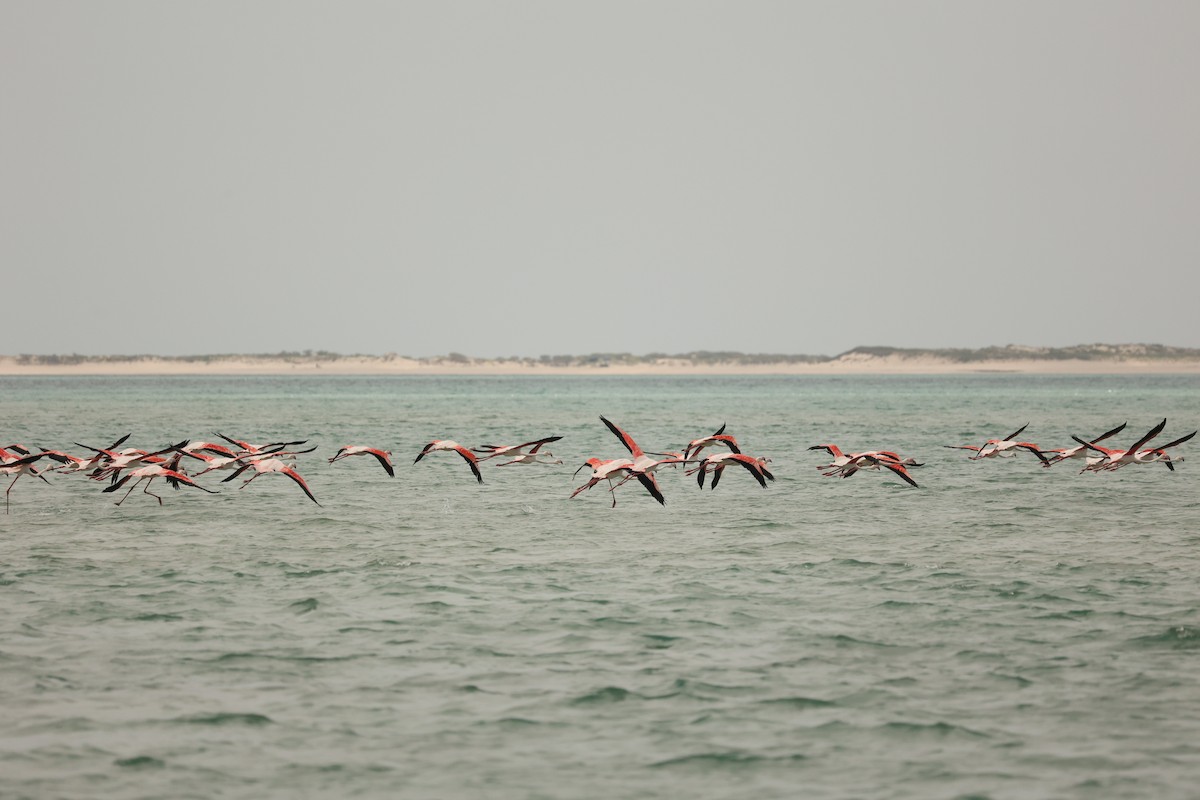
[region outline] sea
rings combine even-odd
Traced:
[[[1081,475],[1078,461],[1045,468],[1030,454],[974,461],[954,445],[981,444],[1029,424],[1020,438],[1050,449],[1129,423],[1111,444],[1125,447],[1166,417],[1163,443],[1200,427],[1200,376],[975,374],[934,376],[524,377],[0,377],[0,446],[19,443],[83,454],[131,433],[126,445],[152,450],[183,440],[308,441],[295,464],[320,506],[282,474],[222,483],[220,472],[199,479],[217,494],[156,485],[125,500],[81,474],[18,479],[0,527],[0,798],[56,798],[1191,798],[1200,797],[1200,463],[1195,440],[1177,448],[1175,462]],[[605,483],[569,499],[589,475],[583,460],[627,455],[600,418],[604,414],[649,450],[675,451],[724,425],[748,455],[767,457],[776,480],[762,489],[747,470],[729,469],[713,491],[678,469],[661,469],[662,506],[633,481],[611,492]],[[557,464],[482,466],[482,485],[452,451],[413,460],[432,439],[504,446],[549,436]],[[849,451],[888,449],[919,460],[913,488],[886,471],[823,477],[827,442]],[[368,456],[327,463],[340,446],[356,444],[392,451],[394,479]]]

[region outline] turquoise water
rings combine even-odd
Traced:
[[[1166,440],[1200,426],[1200,381],[1195,377],[977,376],[863,378],[0,378],[4,441],[79,451],[71,442],[105,445],[124,433],[146,449],[220,432],[257,441],[305,437],[320,447],[298,463],[322,508],[281,476],[265,476],[245,489],[205,480],[222,494],[163,490],[164,506],[137,492],[121,508],[81,475],[19,480],[0,528],[0,797],[15,797],[842,798],[1196,797],[1200,770],[1200,464],[1136,467],[1103,476],[1039,467],[1031,457],[973,462],[943,444],[979,443],[1030,423],[1023,438],[1054,448],[1129,420],[1124,445],[1167,416]],[[660,507],[633,483],[621,488],[615,510],[603,485],[568,501],[582,459],[625,455],[597,417],[604,413],[650,448],[676,449],[726,422],[749,454],[770,456],[777,482],[762,490],[745,474],[727,474],[714,493],[675,471],[659,474],[668,505]],[[511,444],[549,434],[566,466],[485,467],[482,486],[450,452],[411,462],[430,439]],[[853,450],[891,448],[924,461],[915,490],[886,474],[823,479],[813,467],[828,460],[805,447],[827,441]],[[370,444],[394,451],[395,480],[367,458],[325,463],[344,444]]]

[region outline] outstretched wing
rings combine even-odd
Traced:
[[[1164,445],[1159,446],[1157,449],[1161,450],[1165,450],[1167,449],[1183,443],[1195,437],[1199,431],[1193,431],[1192,433]]]
[[[521,448],[532,446],[531,453],[535,453],[545,444],[561,440],[562,436],[553,436],[526,443],[519,446]]]
[[[665,505],[665,499],[661,491],[653,474],[645,473],[636,473],[637,479],[643,486],[660,504]]]
[[[458,445],[455,449],[467,462],[476,478],[478,483],[482,483],[483,479],[477,465],[477,457],[471,451],[464,447]]]
[[[866,459],[889,470],[914,487],[919,488],[918,484],[912,478],[907,472],[903,465],[886,459],[879,459],[868,455]]]
[[[1006,437],[1002,441],[1009,441],[1014,440],[1018,436],[1028,427],[1029,423],[1028,422],[1017,430]]]
[[[638,444],[623,430],[602,415],[601,414],[600,419],[618,438],[631,454],[636,458],[644,455],[644,453]]]
[[[290,467],[286,467],[278,471],[282,474],[285,475],[296,483],[313,502],[319,506],[321,505],[312,493],[304,480],[295,470]]]

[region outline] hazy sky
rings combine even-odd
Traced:
[[[1140,342],[1200,347],[1200,3],[1194,2],[573,2],[63,2],[0,0],[0,297],[4,302],[0,353],[189,354],[319,349],[348,353],[512,355],[710,350],[834,354],[861,344],[919,347]]]

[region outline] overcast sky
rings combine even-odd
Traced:
[[[0,353],[195,354],[321,349],[344,353],[514,355],[711,350],[835,354],[861,344],[924,347],[1150,342],[1200,348],[1200,3],[1194,2],[569,2],[24,2],[0,0],[0,296],[4,302]]]

